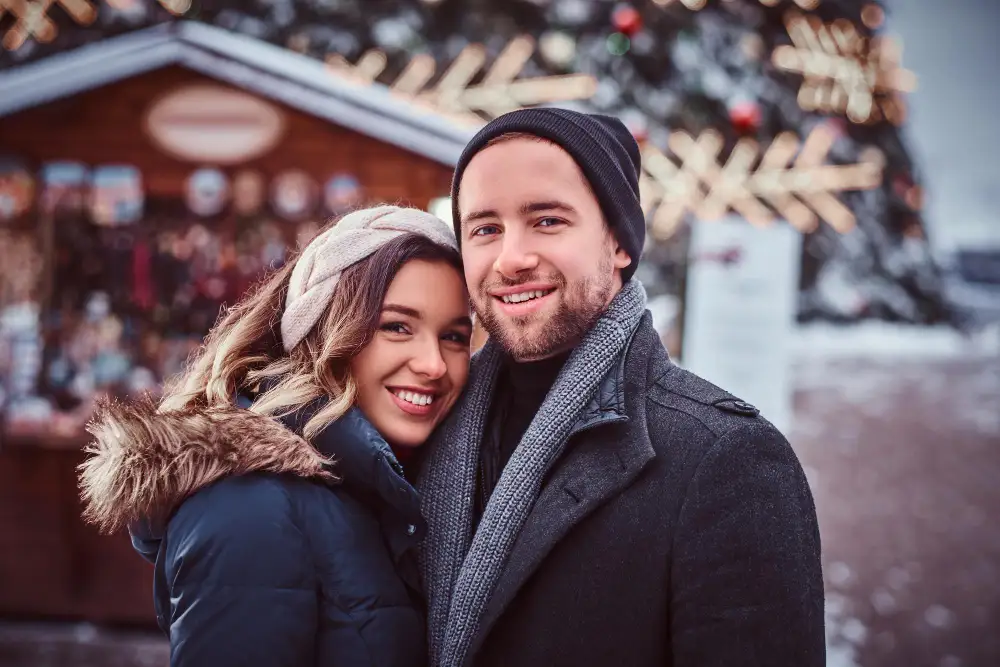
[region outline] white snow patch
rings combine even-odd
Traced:
[[[861,356],[907,358],[979,358],[1000,357],[1000,325],[995,325],[971,334],[964,334],[948,326],[924,326],[893,324],[880,321],[867,321],[851,325],[837,325],[826,323],[809,324],[798,327],[792,339],[793,355],[800,358],[823,358]]]
[[[843,595],[828,591],[826,597],[825,619],[827,654],[827,667],[860,667],[857,658],[857,648],[867,634],[866,628],[858,619],[848,616],[846,612],[847,600]]]
[[[653,327],[661,337],[667,335],[674,323],[679,313],[680,307],[680,301],[677,297],[670,295],[661,295],[649,298],[647,302],[647,308],[651,314]]]

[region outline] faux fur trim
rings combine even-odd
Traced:
[[[105,533],[112,533],[139,519],[163,520],[189,495],[222,478],[254,472],[285,473],[334,481],[336,477],[323,467],[331,463],[303,439],[275,420],[236,407],[189,410],[159,413],[151,401],[128,403],[102,400],[87,430],[95,440],[84,450],[89,457],[78,467],[84,519],[95,524]]]

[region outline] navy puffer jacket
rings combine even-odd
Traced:
[[[130,526],[134,547],[155,565],[154,602],[159,624],[170,637],[172,667],[214,667],[224,665],[283,666],[414,667],[426,664],[424,605],[419,586],[414,550],[424,530],[417,495],[385,441],[355,408],[312,440],[313,449],[296,435],[310,415],[308,409],[284,419],[284,425],[237,408],[222,416],[141,413],[120,407],[108,420],[133,450],[129,458],[135,469],[118,473],[137,489],[149,488],[150,498],[163,491],[163,478],[170,479],[171,492],[153,502],[149,518]],[[343,480],[333,483],[317,466],[316,451],[335,460],[331,470]],[[249,399],[240,396],[239,407],[249,406]]]

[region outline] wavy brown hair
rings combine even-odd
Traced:
[[[457,250],[439,245],[419,234],[405,234],[381,246],[374,254],[343,271],[326,312],[304,339],[287,354],[284,350],[279,329],[290,278],[300,254],[248,292],[235,306],[223,312],[202,346],[192,357],[186,370],[167,383],[157,411],[164,412],[199,407],[233,406],[236,392],[243,390],[256,394],[250,411],[274,417],[289,414],[320,397],[331,398],[304,426],[303,436],[308,440],[346,412],[356,400],[357,386],[349,370],[350,360],[370,342],[376,330],[386,292],[399,269],[410,260],[442,261],[462,273],[461,258]]]

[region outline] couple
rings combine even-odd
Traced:
[[[645,226],[638,196],[639,147],[622,124],[611,118],[553,109],[518,110],[492,121],[474,137],[459,160],[453,183],[454,230],[426,212],[387,206],[351,213],[316,237],[302,253],[221,318],[187,371],[171,385],[158,405],[107,406],[91,427],[96,440],[80,475],[88,516],[108,530],[129,526],[136,549],[155,564],[154,604],[176,667],[220,665],[390,667],[649,665],[818,667],[824,664],[823,588],[816,512],[803,471],[786,439],[751,406],[672,364],[651,324],[642,286],[632,278],[643,246]],[[470,361],[470,304],[490,338]]]

